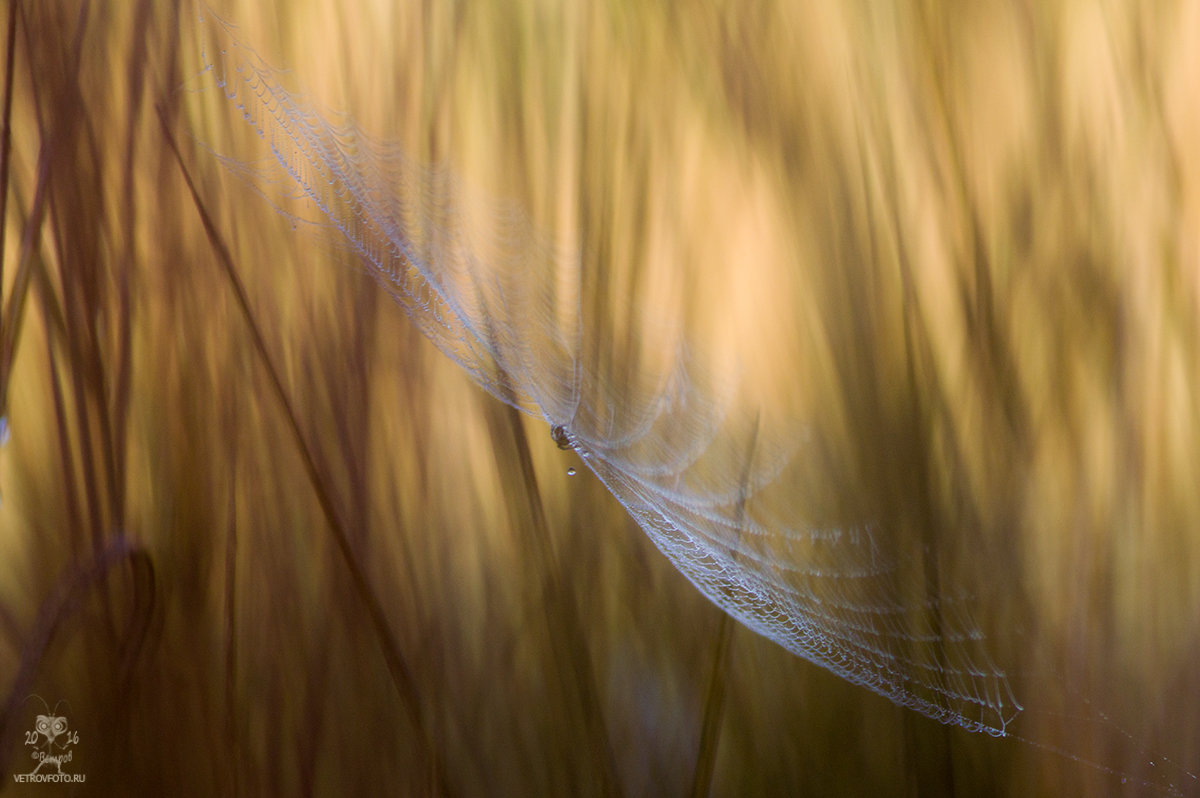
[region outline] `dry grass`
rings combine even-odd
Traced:
[[[194,143],[192,136],[237,148],[247,135],[216,92],[198,93],[189,7],[158,1],[9,0],[3,163],[0,390],[13,434],[0,459],[0,774],[27,772],[28,694],[66,701],[80,739],[71,768],[94,794],[704,794],[1041,794],[1196,789],[1200,744],[1200,492],[1197,312],[1200,308],[1200,64],[1190,41],[1200,10],[1191,2],[772,3],[219,3],[269,61],[292,67],[296,84],[424,159],[450,161],[479,191],[518,200],[542,229],[584,253],[584,315],[594,367],[630,393],[663,339],[687,338],[718,380],[737,374],[737,402],[760,402],[764,431],[797,414],[813,419],[822,456],[794,503],[818,518],[885,514],[941,555],[936,571],[978,590],[997,656],[1039,705],[1018,732],[1038,744],[982,738],[933,724],[817,669],[723,618],[676,573],[595,479],[572,477],[543,424],[519,417],[472,386],[325,237],[296,229]],[[1056,745],[1119,773],[1051,754]]]

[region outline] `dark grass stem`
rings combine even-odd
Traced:
[[[720,736],[721,723],[724,715],[724,699],[729,667],[729,655],[734,628],[731,616],[722,610],[713,653],[713,665],[706,695],[699,749],[690,794],[694,798],[702,798],[710,794]]]
[[[77,535],[83,527],[78,498],[78,491],[76,481],[76,466],[72,452],[70,431],[65,406],[65,399],[59,374],[52,336],[48,332],[46,340],[47,368],[53,402],[55,422],[58,430],[59,451],[62,474],[62,483],[61,487],[67,519],[68,534]]]
[[[574,692],[589,745],[599,758],[600,792],[607,796],[618,796],[622,794],[617,771],[615,755],[606,729],[601,703],[597,693],[595,676],[575,601],[563,579],[562,568],[554,554],[548,525],[527,437],[523,427],[521,413],[511,401],[502,410],[506,415],[515,443],[533,528],[533,550],[545,582],[542,600],[546,612],[551,646],[561,674],[565,665],[573,690],[567,685],[566,694]]]
[[[199,195],[184,161],[161,104],[157,109],[164,135],[177,163],[211,245],[232,289],[238,308],[246,323],[256,352],[267,374],[272,390],[280,404],[292,436],[299,450],[306,471],[340,554],[353,582],[355,590],[366,609],[397,693],[413,726],[422,758],[431,769],[434,788],[438,793],[448,794],[446,780],[425,723],[414,676],[391,630],[380,602],[368,581],[331,492],[322,477],[314,456],[251,308],[247,294],[234,265],[232,256]]]
[[[39,154],[37,181],[28,221],[24,228],[13,285],[0,320],[0,408],[7,406],[8,386],[27,297],[34,254],[40,247],[42,229],[46,213],[51,155],[51,144],[44,140]]]
[[[11,0],[24,23],[23,31],[30,62],[31,90],[40,142],[35,193],[18,256],[17,270],[8,300],[0,317],[0,410],[6,407],[9,378],[22,324],[34,253],[40,248],[45,218],[50,209],[51,167],[61,141],[68,138],[79,116],[77,105],[68,100],[77,100],[77,91],[69,98],[60,100],[61,124],[47,128],[39,83],[33,63],[36,50],[29,29],[27,13],[17,0]],[[75,79],[79,68],[90,3],[85,2],[80,5],[67,73]]]
[[[496,406],[488,417],[495,420],[495,432],[505,425],[513,438],[518,457],[522,491],[515,486],[510,495],[521,493],[528,497],[528,510],[532,528],[530,543],[538,576],[543,579],[540,602],[543,609],[556,673],[563,682],[561,696],[570,696],[581,715],[580,720],[591,750],[599,757],[599,791],[606,796],[622,795],[615,755],[605,723],[594,672],[575,601],[563,579],[562,565],[555,554],[530,448],[523,425],[519,402],[506,375],[496,381],[504,407]],[[496,352],[496,336],[490,318],[485,318],[487,336]],[[508,470],[500,467],[501,479],[508,477]],[[472,275],[476,291],[480,290],[477,276]]]
[[[12,138],[11,123],[14,80],[18,0],[10,0],[6,42],[5,86],[4,91],[2,127],[0,131],[0,296],[2,292],[4,273],[4,259],[3,254],[5,250],[7,225],[7,208]]]
[[[228,766],[229,782],[229,795],[235,797],[241,794],[241,778],[237,690],[236,685],[238,663],[237,658],[237,549],[238,545],[237,526],[237,454],[236,447],[237,435],[236,414],[231,413],[229,443],[229,496],[224,578],[225,582],[225,624],[224,628],[225,648],[224,678],[225,718],[225,733],[229,754]]]
[[[714,772],[724,711],[724,703],[729,667],[730,652],[735,626],[730,615],[721,610],[717,637],[714,645],[712,669],[706,696],[698,754],[690,794],[694,798],[709,795]],[[749,480],[756,451],[761,418],[756,417],[741,478],[741,484],[735,518],[738,534],[732,549],[735,555],[745,524],[746,504],[749,494]]]

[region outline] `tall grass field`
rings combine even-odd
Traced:
[[[0,792],[16,795],[861,796],[1200,795],[1200,2],[1189,0],[817,0],[480,0],[4,0],[0,15]]]

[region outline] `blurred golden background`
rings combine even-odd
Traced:
[[[821,670],[724,617],[678,573],[573,453],[557,450],[542,420],[516,417],[426,341],[331,233],[282,212],[212,153],[241,157],[253,135],[204,72],[195,6],[170,0],[11,0],[4,7],[11,146],[4,157],[0,388],[12,438],[0,451],[0,791],[29,768],[30,694],[67,703],[82,794],[272,794],[983,795],[1196,793],[1200,762],[1200,492],[1197,313],[1200,289],[1200,3],[1082,0],[876,3],[439,1],[219,2],[212,7],[315,108],[344,111],[373,136],[396,142],[418,163],[447,165],[475,195],[514,203],[558,248],[581,253],[579,293],[587,360],[629,404],[683,343],[728,404],[772,437],[801,425],[813,439],[783,506],[821,523],[888,517],[939,558],[938,572],[978,598],[977,620],[1025,709],[1006,740],[941,726]]]

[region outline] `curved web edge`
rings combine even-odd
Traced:
[[[874,541],[877,528],[809,529],[796,534],[807,539],[810,561],[802,567],[758,561],[753,547],[744,545],[745,536],[722,534],[708,517],[676,506],[667,512],[651,486],[637,482],[574,442],[584,461],[670,561],[708,599],[749,628],[826,670],[939,722],[1002,737],[1023,708],[1013,695],[1006,672],[993,665],[966,601],[953,597],[930,597],[916,603],[898,600],[897,580],[904,574],[903,566],[880,552]],[[727,513],[724,520],[744,514],[740,507]]]

